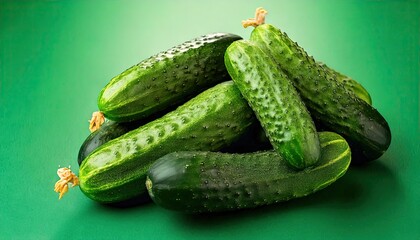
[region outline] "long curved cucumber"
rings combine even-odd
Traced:
[[[171,152],[183,150],[195,150],[216,151],[228,145],[246,131],[251,124],[256,121],[255,116],[233,82],[229,81],[217,85],[203,92],[175,110],[159,118],[104,144],[91,153],[81,164],[79,171],[80,188],[85,195],[94,200],[103,203],[114,203],[141,196],[147,196],[147,191],[144,184],[147,172],[152,163],[160,157]]]
[[[372,100],[370,95],[368,91],[358,82],[352,78],[341,73],[336,70],[331,68],[324,63],[317,61],[321,68],[323,68],[327,71],[329,71],[331,75],[332,74],[336,75],[336,80],[342,83],[344,86],[348,91],[352,91],[356,96],[370,105],[372,105]]]
[[[319,141],[314,122],[305,106],[291,82],[272,58],[257,45],[247,40],[240,40],[231,44],[226,51],[225,56],[225,64],[228,71],[233,80],[255,113],[275,150],[293,167],[297,169],[302,169],[315,164],[318,160],[320,153]]]
[[[284,33],[277,28],[269,24],[262,24],[254,29],[251,34],[251,40],[266,50],[276,61],[293,82],[300,94],[315,121],[321,122],[328,130],[336,132],[346,138],[352,148],[353,156],[353,163],[364,163],[379,158],[389,147],[391,140],[391,133],[387,122],[379,112],[367,103],[358,98],[352,92],[347,90],[341,82],[337,81],[337,76],[317,63],[313,58],[308,56],[304,49],[294,42]]]
[[[215,33],[202,36],[192,40],[185,42],[166,51],[161,52],[129,68],[112,79],[101,91],[98,98],[98,106],[100,111],[103,112],[106,118],[120,122],[141,119],[170,106],[180,105],[204,90],[221,82],[230,80],[224,65],[223,56],[226,48],[233,42],[242,38],[234,34],[224,33]]]
[[[153,164],[149,171],[146,183],[149,193],[155,203],[162,207],[173,210],[192,213],[224,211],[248,208],[271,204],[295,198],[306,196],[326,187],[334,182],[344,174],[348,168],[351,158],[350,148],[345,140],[337,134],[330,132],[320,132],[319,136],[321,147],[321,155],[320,160],[314,167],[299,171],[293,170],[283,158],[274,151],[269,151],[244,154],[235,154],[208,152],[181,152],[168,154],[161,158]]]

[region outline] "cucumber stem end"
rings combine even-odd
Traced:
[[[63,196],[68,190],[68,186],[71,182],[72,187],[78,186],[79,184],[79,180],[77,176],[70,170],[70,165],[69,168],[65,167],[64,168],[60,168],[57,170],[57,174],[60,178],[61,179],[57,181],[55,185],[54,191],[58,193],[59,193],[59,198],[60,200]]]
[[[250,26],[256,27],[260,25],[265,23],[265,17],[268,12],[264,9],[262,7],[258,7],[260,8],[257,8],[255,14],[255,18],[251,18],[242,21],[242,25],[245,29],[246,28]]]
[[[98,130],[105,121],[105,118],[103,113],[99,111],[97,111],[92,113],[92,117],[90,121],[89,119],[89,128],[90,132],[94,132],[94,131]]]
[[[147,189],[150,196],[153,197],[152,186],[153,185],[152,182],[148,176],[145,183]]]

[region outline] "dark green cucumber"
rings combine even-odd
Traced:
[[[331,132],[321,132],[319,136],[321,147],[321,155],[320,160],[314,167],[299,171],[293,170],[281,156],[274,151],[270,151],[242,154],[235,154],[208,152],[179,152],[166,155],[155,162],[149,170],[146,182],[149,194],[157,205],[168,209],[191,213],[224,211],[255,207],[279,202],[308,195],[326,187],[344,175],[350,163],[351,157],[350,149],[346,141],[339,135]]]
[[[80,187],[84,194],[93,200],[103,203],[114,203],[141,196],[148,195],[144,184],[149,167],[153,162],[164,155],[174,151],[191,150],[216,151],[228,145],[246,131],[251,124],[256,121],[255,116],[233,82],[229,81],[215,86],[203,92],[175,110],[159,118],[104,144],[91,153],[82,163],[79,170]]]
[[[286,35],[277,28],[268,24],[264,24],[255,28],[251,35],[251,40],[266,50],[277,62],[293,82],[300,94],[315,121],[319,122],[329,130],[336,132],[346,138],[352,148],[353,156],[353,163],[364,163],[379,158],[389,147],[391,140],[391,133],[388,124],[381,114],[374,108],[364,101],[359,99],[352,91],[348,91],[344,85],[337,80],[337,76],[323,66],[318,64],[313,58],[308,56],[306,52]]]
[[[231,44],[226,51],[225,56],[225,64],[228,71],[233,80],[255,113],[264,130],[275,150],[293,167],[297,169],[302,169],[315,164],[318,160],[320,153],[319,140],[314,123],[308,111],[291,82],[270,56],[254,43],[246,40],[240,40]]]
[[[317,62],[320,66],[320,67],[325,69],[325,70],[330,72],[330,74],[335,74],[336,76],[337,81],[341,82],[348,91],[352,91],[356,96],[370,105],[372,105],[372,100],[370,95],[368,91],[358,82],[350,77],[347,76],[329,67],[325,64],[321,62]]]
[[[230,80],[224,65],[223,56],[226,49],[231,43],[242,38],[236,35],[225,33],[216,33],[202,36],[174,47],[151,57],[131,67],[112,79],[102,90],[98,98],[98,104],[99,110],[103,112],[106,118],[117,121],[130,121],[143,118],[170,106],[180,105],[204,90],[221,82]]]

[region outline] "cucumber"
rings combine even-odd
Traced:
[[[304,104],[301,100],[297,92],[288,78],[278,66],[274,60],[259,47],[255,44],[246,40],[240,40],[231,44],[226,51],[225,56],[225,64],[228,71],[233,80],[255,113],[274,149],[293,167],[297,169],[302,169],[315,164],[318,160],[320,153],[319,141],[314,122]]]
[[[351,153],[348,144],[340,135],[330,132],[320,132],[319,136],[321,147],[321,156],[319,161],[314,167],[303,170],[297,171],[289,167],[288,163],[278,154],[274,151],[270,151],[242,154],[236,154],[194,151],[170,153],[161,158],[153,164],[148,173],[146,185],[152,200],[158,205],[167,209],[191,213],[224,211],[255,207],[275,203],[305,196],[320,190],[331,184],[344,175],[348,168],[351,158]]]
[[[215,33],[202,36],[174,47],[166,51],[161,52],[129,68],[112,79],[101,91],[98,98],[98,106],[100,111],[104,113],[105,117],[118,122],[131,121],[144,118],[169,106],[176,106],[181,104],[204,90],[221,82],[231,80],[224,66],[223,57],[226,48],[233,42],[242,38],[234,34],[224,33]]]
[[[368,91],[358,82],[350,77],[347,76],[329,67],[325,64],[321,62],[317,62],[320,66],[320,67],[325,69],[325,70],[330,72],[330,74],[335,74],[336,76],[337,81],[341,82],[348,91],[352,91],[356,96],[370,105],[372,105],[372,100],[370,95]]]
[[[319,122],[329,130],[340,134],[347,140],[352,148],[353,156],[353,163],[362,164],[377,159],[388,149],[391,141],[391,133],[388,124],[381,114],[374,108],[364,101],[359,99],[352,91],[348,91],[344,85],[337,80],[337,76],[323,66],[319,64],[311,57],[296,43],[291,40],[288,36],[277,28],[269,24],[263,24],[258,26],[252,31],[250,39],[261,47],[274,58],[279,65],[289,77],[294,84],[308,109],[316,122]]]
[[[108,119],[98,130],[91,133],[84,141],[80,147],[77,160],[80,167],[83,160],[92,152],[97,148],[113,139],[123,135],[128,132],[141,126],[142,125],[147,123],[147,121],[117,122]],[[251,152],[272,149],[272,146],[269,142],[263,130],[258,122],[254,122],[249,128],[249,129],[236,140],[229,145],[221,149],[219,151],[232,153],[245,152]]]
[[[228,145],[240,136],[256,121],[255,116],[232,81],[228,81],[217,85],[203,92],[175,110],[157,119],[127,133],[104,144],[91,153],[81,164],[79,171],[80,188],[85,195],[94,200],[101,203],[115,203],[142,196],[147,196],[147,191],[145,185],[146,175],[149,168],[154,161],[168,153],[180,150],[195,150],[216,151]]]

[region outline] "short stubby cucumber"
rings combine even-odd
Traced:
[[[331,75],[332,74],[336,75],[336,80],[342,83],[347,90],[353,92],[356,96],[370,105],[372,105],[372,100],[370,95],[368,91],[358,82],[352,78],[345,75],[329,67],[324,63],[318,61],[317,63],[319,64],[321,68],[323,68],[327,71],[329,71]]]
[[[289,77],[294,84],[308,109],[316,122],[319,122],[329,130],[340,134],[346,139],[352,148],[353,155],[353,159],[352,163],[364,163],[379,158],[389,147],[391,140],[391,133],[388,124],[381,114],[369,104],[357,97],[352,91],[348,91],[344,85],[338,81],[336,75],[318,63],[303,50],[297,43],[292,41],[288,36],[279,29],[269,24],[263,24],[258,26],[252,31],[250,39],[264,49],[270,54]]]
[[[320,132],[319,136],[321,147],[321,156],[319,162],[313,167],[298,171],[292,169],[282,157],[274,151],[269,151],[241,154],[234,154],[210,152],[179,152],[166,155],[154,163],[149,171],[146,183],[149,193],[155,203],[160,206],[168,209],[191,213],[225,211],[261,206],[306,196],[328,186],[345,174],[351,161],[351,152],[346,140],[336,133],[328,132]]]
[[[226,48],[233,42],[242,38],[234,34],[224,33],[215,33],[202,36],[192,40],[185,42],[166,51],[161,52],[129,68],[112,79],[101,91],[98,98],[98,106],[100,111],[103,112],[106,118],[120,122],[125,121],[131,121],[143,118],[162,110],[170,106],[180,105],[204,90],[219,83],[230,79],[223,62],[223,56]]]
[[[255,44],[246,40],[240,40],[231,44],[226,51],[225,56],[225,62],[227,70],[235,83],[255,113],[274,149],[293,167],[297,169],[302,169],[315,164],[319,158],[320,152],[319,141],[314,122],[296,90],[289,79],[278,66],[274,60],[259,47]]]
[[[147,196],[147,191],[145,185],[147,171],[153,162],[164,155],[175,151],[190,150],[216,151],[228,145],[244,133],[256,120],[251,108],[247,104],[240,92],[231,80],[217,85],[203,92],[173,111],[160,118],[146,124],[106,143],[95,150],[82,162],[79,171],[80,188],[85,195],[94,200],[103,203],[115,203],[142,196]]]

